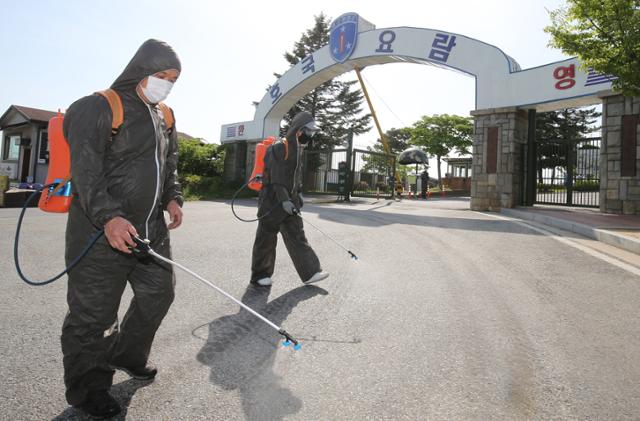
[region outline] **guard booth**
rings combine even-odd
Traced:
[[[443,183],[445,187],[460,194],[470,194],[471,190],[472,162],[472,158],[468,157],[446,157],[442,159],[447,165],[447,167]]]

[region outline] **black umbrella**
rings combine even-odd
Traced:
[[[398,162],[403,165],[414,164],[428,164],[428,156],[424,151],[417,147],[413,147],[406,150],[399,154]]]

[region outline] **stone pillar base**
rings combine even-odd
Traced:
[[[626,97],[609,93],[602,96],[603,102],[602,129],[602,142],[600,154],[600,210],[607,213],[626,214],[640,214],[640,162],[640,151],[637,144],[640,137],[640,97]]]
[[[528,122],[527,112],[513,107],[497,109],[479,110],[471,112],[475,119],[475,137],[473,147],[473,169],[471,187],[471,209],[481,211],[500,211],[502,207],[510,208],[522,204],[524,174],[523,159],[527,140]]]

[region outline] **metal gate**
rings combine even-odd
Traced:
[[[574,206],[599,207],[600,173],[600,159],[601,137],[575,140],[537,140],[536,147],[536,203]]]
[[[351,191],[351,196],[364,197],[380,197],[389,198],[393,197],[393,189],[395,177],[395,156],[377,152],[355,149],[353,153],[351,169],[352,178]]]
[[[347,149],[336,149],[328,151],[311,151],[305,150],[303,161],[303,191],[307,194],[321,194],[338,195],[348,200],[349,196],[366,197],[380,197],[391,198],[393,194],[393,181],[395,177],[395,156],[381,153],[357,149],[351,151]]]
[[[326,194],[335,195],[339,194],[339,173],[338,166],[340,162],[346,162],[347,156],[347,149],[337,149],[328,151],[311,151],[305,150],[303,157],[303,192],[307,194]]]

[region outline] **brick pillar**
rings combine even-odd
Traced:
[[[600,210],[607,213],[640,214],[640,151],[637,146],[640,135],[640,97],[627,97],[612,94],[603,97],[602,134],[602,145],[600,155]]]
[[[528,126],[527,111],[513,107],[472,111],[471,115],[475,117],[475,137],[473,147],[473,168],[471,186],[471,209],[484,211],[488,210],[499,211],[501,207],[510,208],[522,204],[524,172],[523,168]]]

